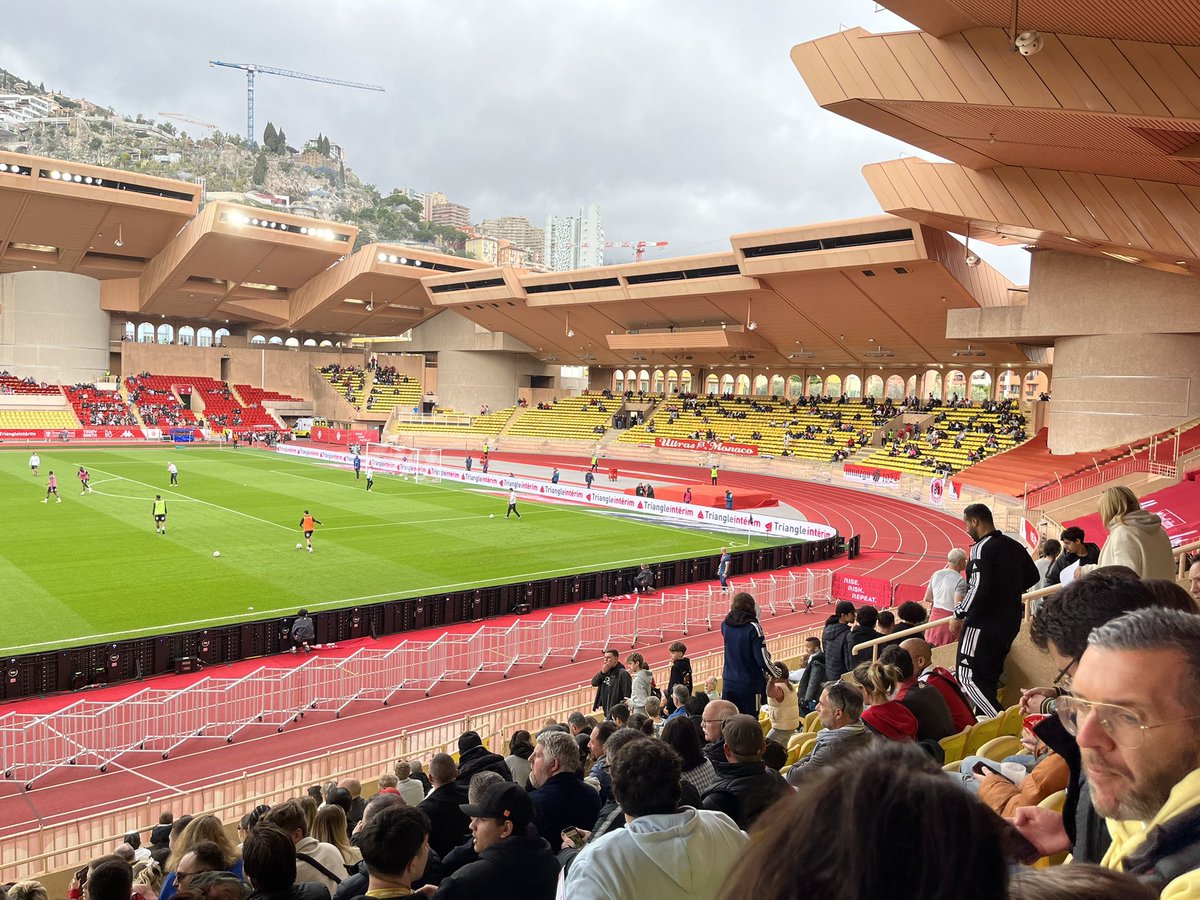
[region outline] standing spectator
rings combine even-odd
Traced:
[[[863,691],[865,708],[863,714],[863,721],[872,731],[890,740],[903,741],[915,741],[918,733],[918,720],[907,707],[891,698],[902,681],[901,675],[895,667],[878,662],[859,664],[852,673],[854,681]]]
[[[856,615],[854,604],[843,600],[836,604],[834,613],[826,620],[821,638],[825,653],[824,668],[824,679],[828,681],[836,681],[852,668],[851,663],[849,637]]]
[[[509,742],[510,753],[505,759],[505,763],[511,773],[514,782],[524,788],[528,788],[531,769],[530,759],[534,752],[534,746],[530,733],[524,729],[514,731]]]
[[[1049,567],[1044,579],[1047,587],[1060,584],[1062,571],[1076,563],[1084,566],[1098,564],[1100,549],[1097,544],[1085,541],[1085,530],[1077,526],[1072,526],[1063,530],[1059,535],[1064,550]]]
[[[728,581],[730,561],[730,555],[726,547],[722,546],[717,568],[717,574],[722,590],[728,590]],[[690,496],[684,501],[690,503]]]
[[[458,740],[459,753],[458,770],[458,781],[465,786],[469,785],[471,777],[478,772],[486,770],[494,771],[506,780],[511,781],[512,776],[501,756],[485,747],[478,733],[470,730],[462,734]]]
[[[646,701],[651,697],[654,681],[652,673],[641,654],[636,652],[630,654],[627,658],[631,674],[631,687],[628,704],[632,711],[644,711]]]
[[[625,828],[612,831],[589,843],[574,861],[566,885],[566,895],[576,900],[600,900],[613,897],[654,900],[718,898],[725,877],[745,850],[749,838],[723,814],[680,806],[680,759],[662,742],[637,738],[615,752],[613,764],[613,789],[628,822]]]
[[[411,807],[417,807],[425,797],[426,791],[422,783],[413,776],[411,764],[407,761],[401,760],[394,764],[393,771],[397,780],[396,789],[404,800],[405,804]]]
[[[702,744],[703,740],[702,734],[694,721],[687,717],[680,717],[669,720],[663,728],[662,740],[677,753],[681,761],[681,779],[694,787],[701,796],[717,780],[716,771],[711,761],[704,753]]]
[[[464,804],[461,810],[470,817],[474,848],[480,859],[463,867],[441,882],[434,896],[440,900],[487,898],[493,900],[554,900],[559,873],[559,865],[548,843],[531,828],[535,808],[530,795],[514,784],[508,782],[489,786],[478,804]],[[574,742],[560,733],[573,747]]]
[[[1159,516],[1142,509],[1134,492],[1123,484],[1105,489],[1099,500],[1100,516],[1109,534],[1100,553],[1098,562],[1100,566],[1126,565],[1142,578],[1175,579],[1175,567],[1172,545]],[[1077,578],[1092,568],[1082,564],[1076,574]]]
[[[572,737],[564,733],[551,731],[539,735],[531,761],[532,765],[530,781],[534,788],[529,795],[533,801],[534,817],[538,833],[548,842],[553,842],[556,847],[561,840],[561,833],[566,827],[588,828],[595,822],[601,805],[601,797],[592,787],[584,783],[580,767],[577,745]]]
[[[874,742],[874,735],[862,723],[863,693],[845,681],[829,682],[822,691],[817,707],[818,715],[822,728],[809,755],[799,760],[788,772],[787,781],[794,786],[799,785],[806,771],[835,763],[851,753],[869,746]]]
[[[160,813],[158,824],[151,832],[150,843],[152,849],[156,849],[167,846],[171,830],[171,826],[174,820],[173,813],[169,810],[164,810]]]
[[[648,719],[654,736],[660,736],[666,720],[661,716],[661,701],[656,697],[652,696],[647,699],[645,706],[645,712]]]
[[[1035,588],[1039,589],[1047,587],[1046,576],[1050,568],[1062,552],[1062,544],[1057,540],[1049,538],[1042,541],[1039,547],[1035,564],[1041,576]]]
[[[725,762],[715,764],[718,779],[702,796],[703,808],[725,813],[742,829],[748,829],[763,812],[782,797],[791,792],[779,772],[767,768],[762,758],[765,743],[763,734],[756,718],[749,715],[737,714],[724,721],[723,730]]]
[[[774,665],[757,617],[754,599],[749,593],[739,592],[733,597],[731,608],[721,626],[724,643],[724,665],[722,679],[722,696],[735,704],[740,712],[756,716],[766,691],[767,677],[778,677],[780,670]]]
[[[803,896],[841,900],[876,898],[936,898],[940,900],[1005,900],[1009,866],[1002,849],[1003,822],[951,782],[922,751],[914,747],[885,743],[803,778],[797,796],[777,804],[761,818],[756,838],[725,881],[725,900],[757,900],[798,896],[797,885],[803,885]],[[898,823],[903,823],[906,839],[896,840]]]
[[[329,893],[323,885],[313,882],[297,882],[297,861],[294,842],[290,836],[279,827],[264,823],[258,826],[248,835],[244,845],[246,877],[254,890],[246,900],[327,900]]]
[[[959,548],[955,548],[948,552],[946,566],[933,574],[930,579],[925,596],[925,602],[930,604],[930,621],[953,617],[955,605],[955,589],[962,578],[967,565],[967,552]],[[953,642],[954,638],[947,626],[937,626],[925,632],[925,638],[933,646],[941,646]]]
[[[439,753],[432,757],[429,773],[433,791],[418,805],[431,822],[430,845],[441,857],[447,855],[469,831],[468,817],[460,811],[460,804],[467,801],[467,784],[458,781],[458,768],[449,754]]]
[[[1037,569],[1024,547],[995,528],[990,508],[982,504],[971,504],[964,509],[963,517],[968,533],[976,540],[966,572],[969,590],[962,602],[956,607],[950,630],[959,636],[956,670],[959,681],[978,714],[990,717],[1000,713],[998,691],[1006,657],[1019,629],[1023,613],[1022,595],[1026,588],[1037,580]]]
[[[668,714],[674,712],[676,708],[673,693],[676,685],[682,685],[687,688],[689,696],[692,688],[692,672],[691,663],[687,656],[687,646],[681,642],[675,641],[668,647],[672,662],[666,693],[666,710]]]
[[[612,707],[621,702],[630,695],[632,686],[630,675],[620,661],[618,652],[614,649],[609,649],[604,652],[602,669],[592,678],[591,683],[597,690],[592,710],[603,709],[607,718]]]
[[[345,875],[343,858],[337,847],[318,841],[309,834],[306,816],[299,803],[294,800],[275,805],[263,818],[263,823],[277,826],[292,838],[295,848],[297,881],[317,883],[323,886],[331,898]]]
[[[804,667],[800,679],[798,691],[800,699],[802,713],[808,713],[815,709],[823,685],[826,681],[825,668],[825,654],[819,638],[810,637],[805,639],[805,653],[803,657]]]
[[[857,610],[855,625],[851,630],[846,644],[850,650],[851,661],[855,665],[865,662],[870,662],[875,656],[874,648],[866,648],[855,652],[855,647],[862,643],[879,638],[883,636],[875,627],[878,619],[878,611],[874,606],[864,605]]]
[[[766,691],[768,714],[771,726],[766,736],[767,741],[777,741],[786,748],[788,742],[799,726],[800,722],[800,712],[797,694],[790,680],[788,667],[782,663],[777,663],[780,674],[769,679]]]

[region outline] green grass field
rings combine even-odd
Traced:
[[[323,609],[424,594],[717,552],[723,543],[746,544],[746,535],[733,537],[612,516],[576,507],[519,502],[524,520],[505,520],[506,497],[449,484],[421,483],[380,474],[370,494],[351,472],[270,452],[181,447],[144,449],[43,449],[39,478],[29,472],[29,450],[0,452],[0,582],[7,625],[0,640],[0,654],[11,655],[291,614],[300,606]],[[320,520],[312,555],[295,547],[303,539],[297,523],[306,507]],[[156,535],[150,508],[156,492],[168,501],[168,535]],[[62,503],[42,503],[49,469],[58,475]],[[81,464],[91,471],[93,492],[83,497],[76,473]],[[167,463],[180,467],[180,486],[168,487]],[[775,543],[755,538],[752,545]]]

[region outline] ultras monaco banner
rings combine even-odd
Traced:
[[[866,483],[895,486],[900,484],[902,474],[900,471],[859,465],[847,463],[844,467],[844,477],[849,480],[853,480]]]
[[[712,452],[745,456],[758,456],[758,447],[754,445],[690,439],[681,439],[669,437],[656,437],[654,446],[667,449],[679,449],[706,452]]]
[[[817,540],[837,536],[837,530],[827,525],[794,519],[757,516],[750,510],[725,510],[641,497],[618,492],[590,489],[582,485],[552,484],[546,481],[494,472],[486,475],[477,469],[467,473],[466,469],[426,464],[404,456],[371,456],[370,463],[374,471],[398,474],[433,476],[469,485],[500,490],[513,489],[527,497],[626,511],[719,529],[807,540]],[[276,452],[350,466],[354,457],[350,454],[339,451],[286,444],[275,447]]]

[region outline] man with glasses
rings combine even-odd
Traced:
[[[715,764],[719,763],[724,764],[726,760],[724,750],[723,725],[725,720],[737,714],[739,709],[733,702],[725,700],[713,700],[704,707],[701,719],[701,727],[705,743],[703,750],[706,757]]]
[[[1129,612],[1151,606],[1154,597],[1134,573],[1098,570],[1046,598],[1031,622],[1030,637],[1035,646],[1047,653],[1057,671],[1053,686],[1033,688],[1022,693],[1022,714],[1054,713],[1058,700],[1070,693],[1072,681],[1093,630]],[[1098,863],[1109,845],[1110,837],[1103,817],[1098,815],[1091,802],[1090,786],[1083,771],[1079,747],[1059,719],[1053,715],[1035,728],[1036,735],[1067,762],[1071,774],[1061,815],[1049,810],[1027,811],[1025,816],[1033,818],[1071,847],[1075,861]]]
[[[1073,677],[1073,695],[1058,698],[1056,712],[1066,730],[1076,737],[1096,812],[1105,817],[1112,840],[1101,865],[1139,875],[1168,897],[1200,896],[1200,616],[1176,610],[1149,608],[1126,614],[1093,631]]]
[[[223,872],[226,867],[223,851],[214,841],[201,841],[181,858],[175,872],[175,883],[177,892],[191,889],[193,877],[208,872]]]

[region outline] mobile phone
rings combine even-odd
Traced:
[[[84,885],[87,879],[89,867],[88,866],[84,866],[75,873],[75,880],[80,886]]]
[[[983,761],[978,761],[972,769],[973,772],[978,775],[989,774],[997,775],[1011,781],[1007,776],[997,769],[989,765]]]
[[[576,827],[570,827],[562,831],[563,838],[571,842],[575,849],[581,849],[584,844],[584,839]]]
[[[1022,864],[1030,865],[1043,857],[1043,853],[1030,841],[1011,823],[1004,821],[1001,831],[1001,843],[1005,856]]]

